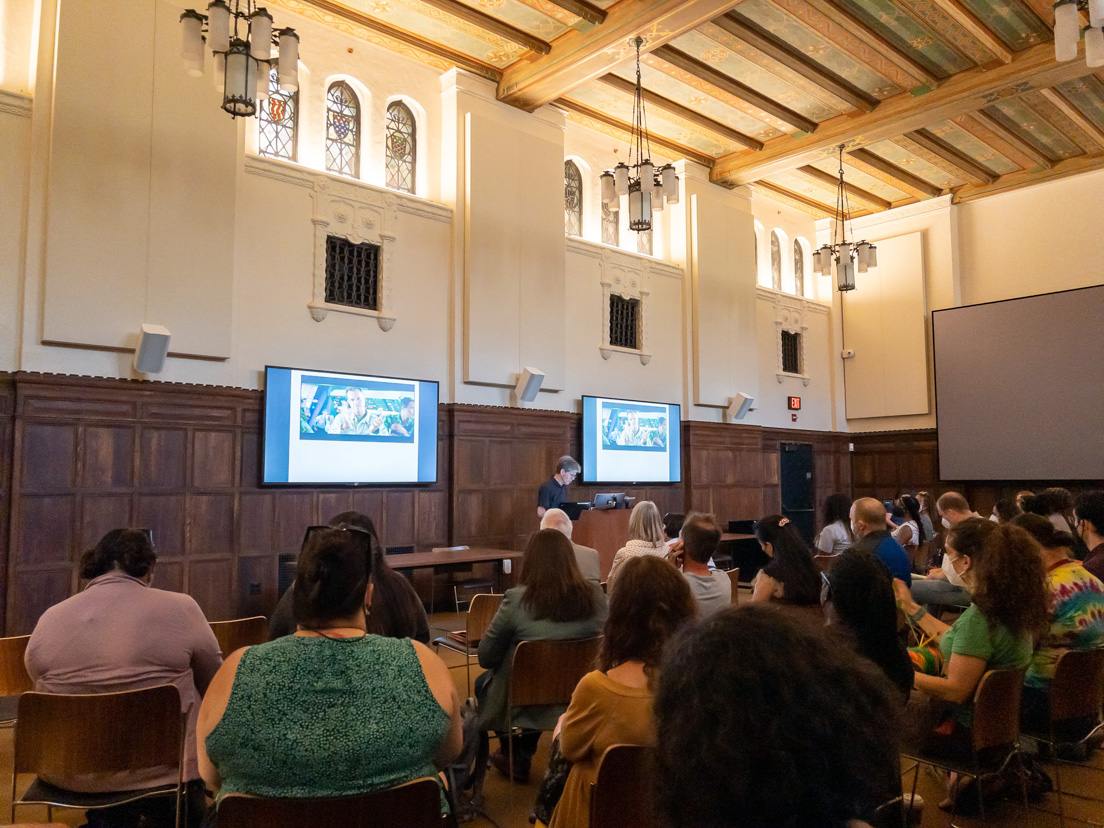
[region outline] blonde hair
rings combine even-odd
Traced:
[[[630,539],[646,541],[655,544],[662,544],[665,539],[661,517],[655,504],[650,501],[641,501],[634,507],[630,516],[629,527],[629,535]]]

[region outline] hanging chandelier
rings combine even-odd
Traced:
[[[284,28],[273,32],[273,19],[265,8],[256,6],[253,0],[231,0],[232,6],[225,0],[213,0],[207,7],[206,15],[189,8],[180,17],[183,30],[182,56],[188,74],[197,77],[204,73],[204,40],[214,57],[213,81],[223,96],[222,108],[234,117],[248,117],[256,114],[258,103],[268,98],[270,70],[278,63],[279,87],[289,93],[298,89],[298,64],[299,36],[292,28]],[[271,54],[272,45],[277,45],[279,50],[278,62]]]
[[[830,275],[834,261],[838,288],[842,292],[855,289],[855,270],[865,274],[869,269],[877,267],[877,248],[864,240],[855,244],[853,226],[851,230],[851,241],[847,237],[848,226],[852,223],[844,179],[843,156],[845,144],[839,146],[839,181],[837,187],[836,207],[832,225],[832,243],[823,245],[814,255],[814,270],[821,275]]]
[[[663,211],[665,204],[677,204],[679,200],[679,184],[673,165],[667,164],[657,168],[652,164],[641,79],[640,47],[646,42],[639,35],[632,42],[636,49],[636,76],[633,119],[630,138],[628,163],[620,161],[613,170],[605,170],[600,177],[602,202],[612,211],[619,211],[621,196],[628,196],[629,222],[630,231],[643,232],[651,230],[653,214]]]
[[[1057,61],[1064,62],[1076,59],[1078,52],[1078,44],[1083,34],[1085,42],[1085,55],[1087,66],[1093,68],[1104,66],[1104,0],[1059,0],[1054,5],[1054,34],[1055,56]],[[1079,12],[1088,10],[1090,26],[1082,30]]]

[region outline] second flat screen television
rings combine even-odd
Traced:
[[[582,481],[586,483],[672,483],[681,481],[680,420],[680,405],[673,404],[584,396],[582,400],[582,422],[583,436]]]

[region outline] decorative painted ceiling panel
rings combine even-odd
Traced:
[[[882,141],[868,145],[866,149],[908,173],[945,189],[949,188],[965,182],[891,141]]]
[[[1013,99],[1000,102],[985,110],[1009,127],[1052,160],[1057,160],[1081,154],[1076,144],[1064,136],[1053,126],[1032,109],[1021,99]]]
[[[958,0],[973,14],[1015,52],[1049,39],[1051,35],[1050,29],[1025,4],[1003,0]]]
[[[973,67],[971,62],[936,35],[934,31],[923,25],[898,4],[889,0],[840,0],[839,5],[847,9],[890,42],[923,64],[939,77],[946,77]]]
[[[1084,78],[1060,84],[1055,88],[1084,115],[1098,127],[1104,128],[1104,85],[1097,77],[1089,76]]]
[[[957,125],[949,121],[943,121],[932,125],[927,129],[933,134],[978,163],[998,174],[1005,174],[1015,172],[1021,169],[1016,163],[981,141]]]
[[[879,179],[844,162],[844,175],[847,182],[882,198],[895,202],[910,198],[909,193]],[[812,162],[810,165],[834,177],[838,176],[839,165],[837,158],[825,158]]]

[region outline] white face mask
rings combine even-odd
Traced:
[[[968,586],[965,582],[962,576],[955,568],[952,561],[945,552],[942,562],[941,569],[946,576],[948,581],[954,585],[967,590]]]
[[[999,523],[999,517],[994,514],[989,516],[989,521],[995,523]]]
[[[945,516],[941,521],[942,526],[946,529],[951,529],[952,525]]]

